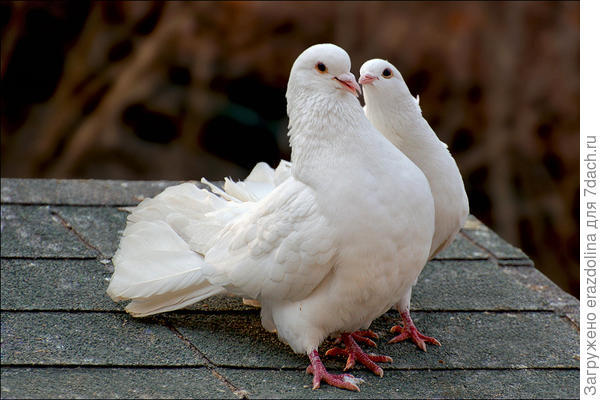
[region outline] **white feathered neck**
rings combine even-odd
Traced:
[[[369,123],[365,116],[357,99],[350,93],[341,90],[329,91],[297,85],[294,81],[290,81],[287,92],[289,124],[288,134],[292,151],[291,155],[292,173],[295,177],[306,182],[308,175],[317,172],[316,170],[331,167],[331,163],[342,154],[347,146],[358,144],[361,140],[358,133],[366,130]]]
[[[411,94],[405,83],[391,93],[377,93],[380,89],[376,87],[365,88],[364,95],[366,106],[366,113],[368,117],[387,139],[407,154],[412,155],[411,159],[418,165],[420,157],[434,154],[440,151],[445,151],[445,145],[439,139],[422,115],[421,109],[417,101]]]

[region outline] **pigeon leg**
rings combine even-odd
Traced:
[[[392,333],[400,333],[400,335],[394,337],[387,343],[396,343],[410,338],[418,347],[424,351],[426,351],[426,342],[439,346],[441,346],[441,343],[433,337],[429,337],[422,334],[418,331],[410,316],[410,312],[406,310],[400,312],[403,322],[403,326],[397,325],[391,328]]]
[[[308,354],[311,364],[311,365],[307,367],[306,372],[313,375],[313,390],[314,390],[320,387],[320,382],[324,380],[329,385],[344,389],[355,391],[360,391],[358,384],[363,383],[364,381],[349,374],[340,374],[336,375],[328,373],[320,358],[317,350],[314,350]]]
[[[341,340],[343,341],[345,348],[334,347],[326,352],[326,356],[337,356],[339,355],[347,357],[347,362],[345,367],[345,371],[353,367],[357,361],[382,378],[383,375],[383,369],[376,364],[376,362],[392,362],[392,358],[387,356],[368,354],[363,351],[357,343],[355,339],[356,336],[354,332],[350,334],[346,333],[341,335]],[[359,337],[363,337],[362,335],[358,335]]]

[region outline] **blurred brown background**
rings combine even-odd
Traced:
[[[414,95],[419,94],[424,115],[455,156],[464,177],[473,213],[510,242],[522,248],[535,260],[537,267],[570,293],[578,295],[579,281],[578,265],[579,53],[579,4],[575,2],[385,2],[278,3],[266,2],[24,2],[0,3],[2,34],[1,65],[1,177],[159,179],[222,179],[223,175],[242,178],[256,162],[265,160],[274,166],[280,158],[290,159],[286,135],[285,88],[289,71],[298,54],[313,43],[334,42],[349,51],[356,75],[362,62],[375,57],[388,59],[398,67]]]

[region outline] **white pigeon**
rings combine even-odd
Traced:
[[[417,99],[412,96],[399,71],[390,62],[379,59],[373,59],[366,62],[361,66],[359,83],[363,86],[365,105],[365,114],[374,126],[392,143],[411,159],[427,177],[434,198],[435,208],[435,230],[429,255],[431,259],[451,243],[465,222],[469,212],[468,200],[460,172],[455,161],[444,143],[440,141],[423,116]],[[408,309],[404,309],[402,304],[398,304],[397,308],[403,319],[404,327],[395,326],[392,331],[402,333],[390,341],[395,342],[411,338],[421,349],[426,350],[425,342],[440,345],[436,339],[422,335],[414,326]]]
[[[329,335],[341,336],[349,363],[355,359],[382,375],[383,370],[372,362],[391,361],[388,357],[367,355],[359,347],[352,332],[365,327],[395,304],[409,302],[411,286],[427,261],[434,229],[434,204],[426,177],[409,159],[373,128],[365,116],[356,96],[359,87],[350,71],[350,58],[344,50],[331,43],[311,46],[299,56],[292,67],[286,94],[290,124],[289,134],[292,150],[291,175],[258,201],[240,201],[217,188],[214,194],[188,183],[169,188],[154,198],[143,201],[130,215],[118,250],[113,259],[115,270],[107,292],[115,301],[132,299],[126,310],[137,317],[181,308],[213,295],[226,292],[258,300],[262,303],[261,320],[267,330],[273,331],[296,352],[305,352],[311,361],[307,371],[313,374],[313,388],[318,388],[321,381],[344,389],[357,390],[360,380],[348,374],[334,375],[327,372],[319,357],[318,346]]]

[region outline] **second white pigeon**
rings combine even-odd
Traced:
[[[372,59],[361,65],[359,83],[363,85],[365,105],[365,114],[374,126],[392,143],[406,154],[426,175],[434,198],[435,208],[435,231],[428,258],[432,258],[451,243],[465,222],[469,212],[468,200],[461,175],[457,165],[447,147],[437,136],[423,116],[418,102],[411,94],[400,72],[388,61],[380,59]],[[396,342],[411,338],[422,350],[426,350],[426,342],[439,345],[436,339],[421,334],[416,328],[410,316],[409,310],[399,303],[397,307],[405,325],[392,327],[393,332],[401,333],[390,341]]]

